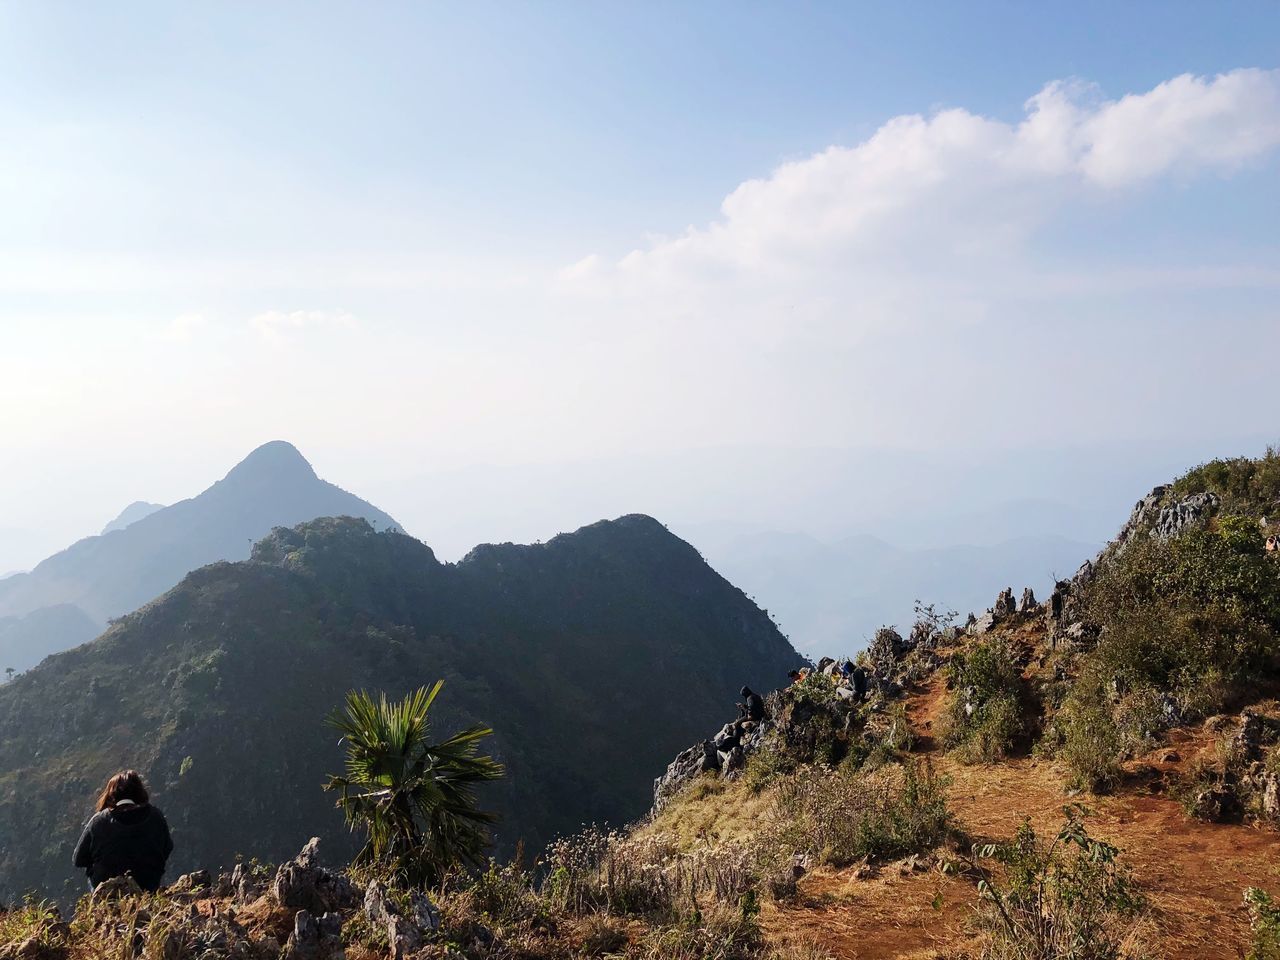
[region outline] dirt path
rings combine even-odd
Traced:
[[[1163,793],[1159,777],[1135,778],[1134,784],[1109,797],[1069,797],[1062,771],[1053,763],[1022,758],[994,765],[966,767],[939,753],[935,737],[945,699],[940,679],[909,695],[907,710],[917,737],[916,752],[930,756],[938,769],[951,777],[950,804],[959,825],[978,839],[1008,838],[1028,815],[1037,831],[1053,833],[1061,823],[1064,803],[1081,800],[1090,809],[1089,830],[1119,846],[1152,905],[1147,923],[1154,954],[1169,960],[1237,960],[1247,939],[1248,919],[1241,896],[1250,884],[1280,891],[1280,833],[1248,826],[1207,824],[1189,820],[1178,803]],[[763,919],[771,939],[816,941],[836,958],[962,958],[971,939],[966,926],[977,892],[970,881],[932,871],[905,873],[891,866],[868,878],[851,871],[818,870],[803,879],[797,903],[769,908]],[[1193,733],[1183,733],[1175,744],[1181,759],[1168,763],[1156,762],[1153,773],[1166,772],[1185,765],[1203,745]]]

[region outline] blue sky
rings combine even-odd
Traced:
[[[1280,140],[1280,5],[1260,4],[324,4],[8,4],[0,14],[0,405],[12,414],[0,458],[0,528],[11,530],[0,573],[100,525],[132,498],[169,501],[194,492],[261,440],[291,438],[330,476],[373,497],[412,499],[404,480],[444,470],[678,453],[715,447],[962,450],[1151,444],[1219,453],[1275,435],[1273,383],[1258,360],[1280,349],[1277,144]],[[414,503],[380,504],[430,540],[431,511]],[[744,520],[767,511],[745,495],[733,508]]]

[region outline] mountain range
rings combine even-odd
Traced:
[[[496,835],[500,852],[523,840],[532,849],[589,821],[623,824],[647,808],[653,780],[671,754],[731,710],[740,686],[775,687],[801,660],[767,615],[705,563],[697,551],[648,516],[632,515],[582,528],[539,545],[481,545],[456,564],[440,563],[426,544],[355,518],[327,518],[276,530],[254,547],[251,560],[200,567],[159,599],[116,621],[95,641],[52,657],[0,688],[0,901],[32,888],[60,896],[75,891],[67,856],[97,787],[124,765],[142,770],[169,818],[176,843],[174,870],[231,864],[238,852],[278,860],[316,834],[334,854],[351,853],[351,839],[321,782],[341,767],[341,748],[323,720],[353,687],[395,695],[442,677],[446,682],[436,722],[442,731],[479,720],[495,728],[493,747],[509,775],[483,798],[503,816]]]
[[[33,570],[0,579],[0,668],[26,669],[47,655],[82,643],[96,635],[112,618],[128,613],[174,586],[187,572],[216,561],[247,558],[251,544],[277,526],[289,526],[321,516],[361,516],[382,529],[399,528],[390,516],[365,501],[320,478],[294,446],[277,440],[256,449],[219,481],[195,497],[165,507],[139,502],[131,505],[99,535],[87,537],[38,564]]]
[[[867,534],[827,540],[795,532],[761,531],[721,534],[703,527],[694,540],[712,565],[753,597],[765,604],[800,651],[812,657],[850,655],[865,647],[878,627],[888,624],[904,628],[910,625],[916,600],[963,614],[984,609],[991,603],[992,586],[1031,587],[1043,598],[1057,580],[1072,575],[1082,562],[1096,554],[1101,544],[1047,534],[1021,536],[984,544],[962,544],[910,550]]]

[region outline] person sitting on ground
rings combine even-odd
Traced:
[[[75,867],[84,869],[93,888],[111,878],[129,874],[143,890],[154,892],[158,889],[173,846],[166,819],[161,811],[152,805],[142,778],[135,770],[125,770],[110,778],[98,798],[94,816],[88,821],[75,848],[73,859]]]
[[[749,687],[745,686],[739,691],[744,700],[739,706],[740,718],[754,722],[762,721],[765,716],[765,710],[763,698],[758,694],[751,691]]]

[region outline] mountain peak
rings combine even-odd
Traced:
[[[282,439],[265,443],[254,450],[230,471],[225,477],[226,481],[257,482],[267,481],[276,483],[293,479],[312,480],[317,478],[313,467],[292,444]]]
[[[139,500],[130,504],[114,519],[105,526],[101,532],[105,535],[116,530],[121,530],[163,508],[165,504],[153,503]]]

